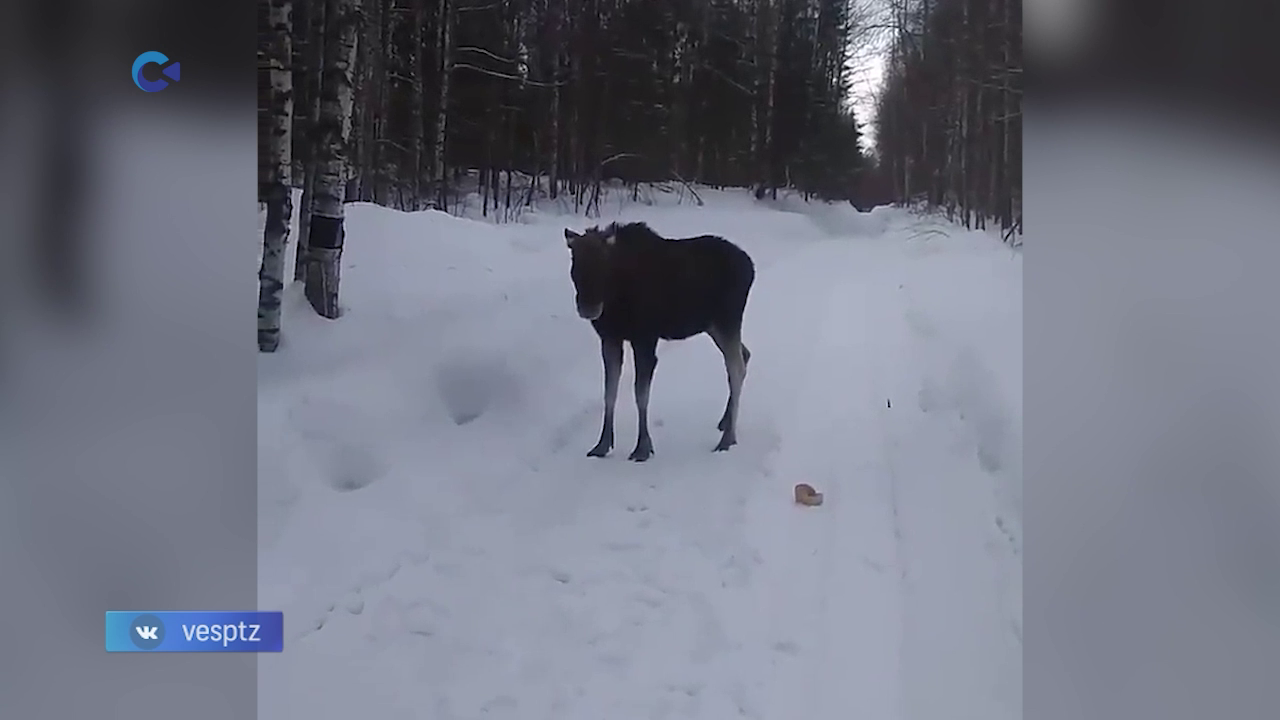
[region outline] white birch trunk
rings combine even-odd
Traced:
[[[344,199],[347,174],[347,151],[350,140],[353,99],[353,73],[356,55],[359,0],[328,0],[327,16],[328,38],[324,52],[326,81],[322,94],[319,133],[319,150],[321,154],[315,186],[315,197],[310,219],[305,294],[310,304],[321,317],[334,319],[340,316],[339,295],[340,264],[344,238]]]
[[[299,238],[295,257],[294,282],[305,281],[311,212],[314,204],[315,186],[318,169],[316,154],[317,139],[316,130],[319,122],[323,81],[324,46],[327,9],[325,0],[312,0],[308,14],[309,25],[308,30],[307,74],[314,77],[314,82],[308,81],[310,105],[306,110],[309,115],[305,145],[308,149],[305,165],[299,221]]]
[[[292,154],[293,92],[291,54],[292,0],[267,0],[269,4],[266,33],[267,47],[264,58],[270,81],[267,99],[268,118],[266,150],[267,155],[263,191],[267,206],[262,263],[259,274],[258,325],[258,343],[260,352],[274,352],[278,348],[281,328],[281,299],[284,282],[285,253],[292,214],[291,190]]]

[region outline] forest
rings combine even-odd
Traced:
[[[886,77],[877,105],[878,162],[875,169],[892,203],[918,203],[927,208],[939,210],[968,227],[986,228],[993,221],[1008,240],[1022,233],[1022,4],[1016,0],[921,0],[917,3],[894,1],[890,17],[893,39],[890,45]]]
[[[696,186],[751,188],[760,199],[788,189],[813,199],[847,201],[862,209],[889,202],[940,212],[968,227],[998,226],[1008,240],[1021,233],[1021,4],[1013,0],[259,0],[259,199],[268,208],[260,286],[259,345],[268,352],[277,344],[287,222],[293,211],[290,188],[302,189],[298,260],[293,272],[319,315],[336,319],[344,202],[365,201],[400,210],[455,210],[461,197],[478,192],[484,214],[501,221],[543,198],[559,198],[588,217],[598,214],[603,185],[683,187],[696,199]],[[874,52],[882,55],[886,71],[873,118],[855,116],[851,99],[854,65]],[[874,151],[863,133],[875,130]]]

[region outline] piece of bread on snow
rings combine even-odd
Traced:
[[[800,483],[795,486],[794,490],[795,502],[802,505],[811,506],[817,506],[822,504],[823,500],[823,495],[815,490],[811,485],[804,483]]]

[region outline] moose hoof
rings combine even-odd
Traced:
[[[653,453],[652,447],[638,447],[633,450],[628,459],[635,462],[643,462],[649,460]]]
[[[606,444],[598,444],[590,450],[587,454],[588,457],[595,457],[602,458],[607,456],[611,449],[611,446]]]
[[[714,452],[721,452],[726,451],[731,447],[737,444],[735,439],[726,437],[721,439],[719,443],[713,449]]]

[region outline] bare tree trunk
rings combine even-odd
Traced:
[[[378,47],[363,47],[360,54],[368,68],[366,76],[373,89],[371,113],[373,119],[362,130],[363,142],[368,149],[369,159],[367,163],[369,178],[364,184],[371,187],[371,193],[367,192],[359,199],[370,200],[384,207],[390,205],[391,191],[395,183],[392,155],[388,148],[388,112],[391,105],[393,88],[388,76],[399,67],[391,67],[393,59],[398,59],[392,47],[392,29],[395,22],[394,0],[377,0],[370,5],[363,32],[358,35],[371,46],[376,39]]]
[[[446,151],[449,92],[453,61],[452,33],[451,29],[454,13],[453,0],[438,0],[438,43],[440,63],[440,80],[435,143],[433,149],[432,176],[437,184],[436,208],[444,211],[448,211],[448,183],[446,179],[446,169],[447,155]]]
[[[586,95],[582,64],[582,52],[577,52],[570,55],[570,74],[573,90],[570,101],[571,106],[568,137],[569,142],[568,157],[569,192],[574,197],[574,213],[579,210],[582,198],[582,189],[584,184],[581,148],[583,144],[579,136],[584,100]],[[580,34],[582,32],[579,18],[579,24],[573,32]]]
[[[991,134],[984,149],[988,164],[989,180],[987,191],[988,196],[982,213],[990,217],[998,226],[999,222],[998,212],[1000,189],[1000,184],[1004,175],[1001,165],[1000,149],[997,143],[1000,136],[1005,130],[1007,122],[999,118],[999,113],[1004,104],[1003,91],[998,89],[990,92],[992,96],[992,107],[988,112],[988,127]],[[1000,14],[1001,0],[991,0],[988,4],[988,22],[994,22]],[[1001,42],[1001,53],[1004,48],[1004,42]]]
[[[420,209],[423,197],[422,188],[425,103],[423,85],[425,81],[423,42],[423,33],[424,17],[422,0],[413,0],[410,16],[411,20],[409,69],[412,77],[411,88],[411,151],[412,175],[410,187],[412,210]]]
[[[551,133],[550,185],[549,192],[551,200],[555,200],[559,196],[561,151],[560,140],[560,117],[561,109],[560,84],[559,80],[560,74],[560,58],[557,52],[555,81],[552,90]]]
[[[759,115],[765,85],[764,74],[765,70],[764,66],[765,20],[765,4],[770,0],[754,0],[751,5],[753,15],[752,20],[752,83],[753,95],[750,107],[750,121],[751,131],[749,164],[748,173],[758,173],[762,154],[762,140],[763,135]],[[756,177],[757,185],[757,196],[763,191],[763,177]]]
[[[307,250],[309,244],[311,215],[314,204],[316,178],[319,173],[317,128],[319,123],[322,93],[323,93],[325,31],[327,19],[327,0],[311,0],[309,11],[307,71],[310,104],[307,136],[304,143],[307,151],[299,220],[299,234],[295,260],[294,282],[305,281]]]
[[[317,313],[326,318],[335,319],[340,316],[339,295],[340,266],[344,237],[344,192],[348,170],[347,164],[350,139],[353,96],[353,71],[356,57],[360,0],[329,0],[327,24],[329,40],[324,51],[325,62],[323,66],[327,81],[322,94],[319,136],[321,161],[315,187],[315,201],[311,219],[305,286],[306,297]]]
[[[316,163],[308,162],[305,169],[303,190],[299,212],[299,234],[295,257],[294,282],[305,281],[307,247],[309,247],[309,237],[311,210],[314,204],[314,190],[317,173]]]
[[[1002,231],[1011,232],[1015,227],[1015,191],[1020,195],[1020,189],[1015,187],[1014,178],[1021,178],[1013,166],[1012,151],[1012,127],[1021,121],[1020,117],[1015,117],[1014,94],[1011,84],[1012,70],[1011,44],[1016,40],[1017,36],[1012,26],[1012,0],[1003,0],[1004,37],[1003,50],[1003,91],[1004,97],[1003,110],[1004,118],[1003,129],[1002,164],[1005,180],[1005,200],[1001,203]]]
[[[559,195],[561,147],[561,95],[560,91],[562,70],[563,50],[561,44],[564,26],[564,16],[568,9],[567,4],[563,7],[559,6],[552,10],[554,19],[552,42],[554,48],[551,80],[552,84],[550,122],[550,180],[549,195],[554,201]]]
[[[350,202],[364,199],[374,176],[372,161],[374,154],[368,130],[372,127],[374,103],[367,99],[372,95],[376,95],[380,87],[371,78],[372,57],[369,50],[376,44],[367,41],[369,37],[367,28],[375,21],[380,3],[372,1],[366,11],[367,22],[360,43],[360,56],[353,74],[353,91],[354,97],[352,127],[352,141],[348,150],[349,161],[354,167],[352,180],[344,189],[344,201]],[[317,68],[317,72],[323,74],[323,57]],[[315,0],[321,5],[326,4],[326,0]]]
[[[701,27],[699,50],[692,62],[697,64],[692,66],[691,86],[698,89],[705,88],[705,79],[710,76],[707,66],[711,61],[710,54],[710,44],[712,21],[712,13],[711,2],[703,3],[700,19]],[[699,98],[696,113],[696,126],[694,158],[694,182],[707,182],[709,178],[706,157],[707,146],[706,123],[707,109],[709,105],[705,98]]]
[[[688,60],[685,44],[684,24],[673,15],[671,5],[667,5],[664,14],[664,26],[673,38],[673,50],[664,73],[665,105],[665,114],[666,128],[663,134],[666,144],[666,162],[668,166],[668,173],[680,174],[682,157],[686,156],[685,143],[686,137],[684,117],[685,103],[683,98],[685,65]]]
[[[267,211],[262,262],[259,274],[258,325],[258,344],[260,352],[274,352],[279,346],[281,323],[281,298],[284,285],[284,258],[292,213],[291,188],[292,163],[293,86],[292,77],[292,0],[266,0],[269,4],[266,33],[266,50],[262,59],[269,75],[266,105],[268,112],[265,177],[261,195],[266,199]]]
[[[762,198],[768,189],[773,189],[776,198],[776,184],[774,176],[773,129],[776,92],[776,83],[779,48],[782,38],[780,23],[782,15],[781,8],[777,8],[778,12],[774,12],[773,0],[761,0],[767,20],[765,24],[768,35],[761,39],[767,49],[763,115],[761,122],[759,154],[757,160],[759,164],[760,182],[756,192],[757,198]]]

